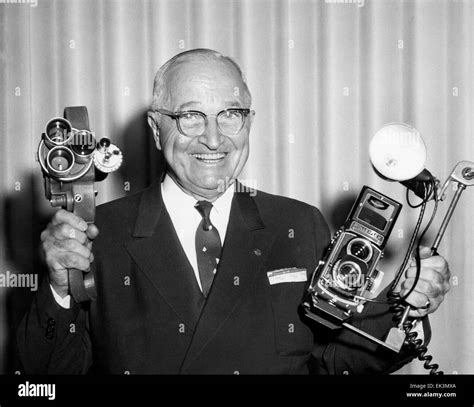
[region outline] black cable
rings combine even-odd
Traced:
[[[429,186],[425,186],[425,196],[420,205],[414,206],[409,202],[410,207],[421,207],[419,222],[423,215],[425,206],[432,194],[435,202],[432,214],[429,221],[423,230],[417,242],[415,250],[416,273],[413,285],[403,297],[397,292],[392,291],[395,286],[393,283],[389,295],[389,302],[392,301],[391,309],[394,314],[394,320],[398,325],[408,304],[405,299],[411,294],[418,283],[421,271],[420,246],[422,239],[434,220],[438,205],[438,201],[435,180],[431,176]],[[403,327],[406,333],[406,338],[405,342],[417,356],[418,360],[422,361],[425,369],[430,370],[430,375],[441,375],[445,373],[438,370],[439,365],[432,362],[432,356],[427,354],[428,348],[423,345],[423,341],[418,338],[417,332],[411,332],[414,324],[413,321],[406,321]],[[401,273],[397,274],[398,279],[397,284],[401,276]],[[399,271],[403,271],[405,267],[401,267]],[[408,249],[407,254],[412,253]],[[419,231],[415,227],[415,232]]]
[[[410,289],[401,299],[403,302],[412,293],[418,283],[421,271],[420,246],[424,236],[430,227],[435,217],[437,211],[438,205],[437,193],[436,188],[435,181],[433,177],[431,177],[429,185],[431,186],[426,190],[426,198],[422,202],[422,212],[424,212],[427,203],[430,199],[433,194],[434,204],[433,210],[430,219],[420,235],[418,239],[416,247],[414,251],[416,266],[416,272],[414,282]],[[423,213],[420,212],[420,217],[423,217]],[[407,201],[408,199],[408,189],[407,191]],[[411,207],[419,207],[419,205]]]
[[[406,252],[405,257],[392,283],[389,293],[393,293],[401,278],[411,257],[416,241],[417,241],[418,233],[422,223],[427,203],[426,200],[423,200],[421,207],[419,216],[408,247]],[[417,267],[416,279],[418,277],[419,271]],[[414,284],[412,288],[408,295],[409,295],[413,289],[415,285]],[[417,246],[419,248],[419,238]],[[407,298],[406,294],[403,299]]]
[[[420,213],[411,238],[404,258],[397,272],[387,295],[387,297],[398,296],[401,301],[405,300],[411,293],[418,282],[421,265],[417,265],[417,271],[414,284],[407,294],[402,298],[394,291],[396,288],[404,272],[414,250],[415,244],[417,240],[418,233],[422,223],[427,203],[427,199],[426,198],[422,201]],[[364,300],[372,303],[393,305],[393,301],[382,301],[375,299],[370,299],[364,298]],[[416,252],[419,252],[419,245],[421,237],[418,241]],[[425,227],[421,236],[422,237],[426,233],[427,227]],[[428,226],[432,223],[433,217],[433,213],[428,224]],[[430,196],[432,194],[428,194],[426,188],[425,190],[426,195]],[[409,203],[410,206],[415,207],[419,207],[421,205],[413,206]]]

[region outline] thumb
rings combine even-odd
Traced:
[[[431,248],[424,246],[420,246],[420,252],[419,250],[420,258],[420,259],[424,259],[428,258],[432,256],[431,249]]]

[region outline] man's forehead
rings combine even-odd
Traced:
[[[226,82],[234,82],[238,83],[242,82],[241,75],[234,65],[228,61],[223,59],[221,60],[213,60],[183,61],[169,69],[166,76],[166,82],[172,85],[186,84],[187,82],[198,81],[206,82],[210,85],[221,86],[226,84]]]
[[[236,68],[229,63],[215,63],[215,61],[202,61],[202,63],[191,63],[187,64],[183,63],[170,69],[166,80],[168,91],[173,107],[183,106],[196,107],[200,105],[219,103],[223,103],[228,107],[241,106],[243,101],[242,96],[244,92],[244,84],[240,75]]]
[[[207,106],[215,103],[226,109],[231,108],[241,107],[244,105],[238,100],[218,100],[214,99],[214,100],[201,101],[197,100],[193,100],[185,101],[182,103],[177,102],[177,106],[172,106],[177,110],[183,111],[184,110],[206,110]]]

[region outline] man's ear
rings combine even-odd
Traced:
[[[255,111],[251,111],[249,115],[250,119],[250,129],[252,126],[255,115]]]
[[[157,149],[161,151],[161,145],[159,135],[159,128],[158,124],[161,116],[158,112],[152,111],[148,111],[147,113],[147,117],[148,123],[151,128],[153,132],[153,135]]]

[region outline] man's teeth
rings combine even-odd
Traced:
[[[227,155],[224,153],[213,153],[211,154],[193,154],[193,157],[206,162],[212,162],[217,161],[222,159]]]

